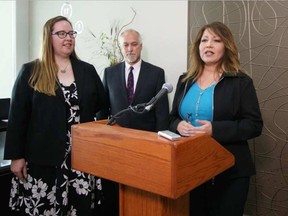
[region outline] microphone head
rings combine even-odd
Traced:
[[[167,93],[171,93],[173,90],[173,85],[169,83],[164,83],[162,87],[163,89],[164,87],[167,91]]]

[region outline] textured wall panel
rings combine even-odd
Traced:
[[[256,165],[257,173],[251,180],[250,190],[245,212],[247,215],[264,216],[284,216],[288,215],[288,112],[288,1],[237,1],[189,1],[189,37],[191,41],[202,25],[218,20],[223,22],[229,26],[238,44],[240,59],[243,66],[253,78],[257,93],[264,121],[264,127],[262,135],[255,139],[250,141],[251,151]]]

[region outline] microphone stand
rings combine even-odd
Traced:
[[[107,125],[114,125],[116,123],[116,119],[120,117],[122,115],[127,112],[133,111],[135,113],[142,114],[149,111],[149,110],[144,109],[146,108],[146,103],[142,103],[144,104],[139,104],[135,106],[131,106],[131,105],[127,108],[123,110],[120,111],[110,118],[108,122],[107,121]]]

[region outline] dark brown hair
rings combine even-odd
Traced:
[[[243,70],[240,65],[240,61],[238,55],[238,49],[233,37],[232,33],[226,25],[221,22],[216,21],[209,24],[205,25],[201,28],[197,34],[193,43],[190,48],[189,53],[189,67],[185,77],[183,78],[183,82],[189,79],[193,79],[191,80],[195,82],[200,75],[204,68],[205,63],[201,59],[199,51],[199,47],[203,33],[207,29],[215,34],[220,37],[224,44],[225,52],[223,57],[218,67],[217,72],[220,73],[226,72],[235,74]]]

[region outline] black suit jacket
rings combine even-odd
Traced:
[[[168,96],[166,95],[160,99],[153,109],[146,113],[142,114],[136,114],[131,111],[124,114],[116,121],[121,126],[130,128],[151,131],[156,131],[163,130],[168,128],[169,110]],[[129,106],[126,90],[125,71],[125,61],[114,66],[105,69],[103,79],[103,83],[109,99],[110,105],[109,114],[113,116],[120,111],[128,108]],[[135,91],[134,99],[131,105],[133,106],[139,104],[146,103],[152,99],[161,89],[165,81],[165,74],[163,69],[146,62],[142,61],[139,75]]]
[[[41,165],[56,165],[62,162],[64,157],[66,141],[67,127],[66,107],[63,93],[60,86],[56,92],[56,96],[49,96],[34,90],[27,84],[30,77],[34,62],[31,62],[23,65],[16,80],[13,88],[9,115],[4,157],[6,159],[16,159],[25,158],[27,161]],[[93,65],[87,63],[76,59],[71,59],[78,95],[80,110],[80,121],[83,122],[93,121],[95,116],[96,112],[107,107],[107,100],[102,83]]]
[[[243,73],[239,73],[236,75],[231,75],[228,73],[223,73],[223,76],[215,86],[213,104],[213,112],[212,129],[213,133],[212,137],[230,151],[235,157],[235,165],[231,168],[221,174],[229,176],[232,178],[254,175],[256,171],[249,149],[247,140],[254,138],[260,135],[262,131],[263,122],[257,97],[255,89],[253,84],[253,80],[247,75]],[[179,108],[183,99],[193,83],[189,80],[182,83],[183,75],[181,75],[178,81],[176,90],[170,115],[170,122],[169,129],[172,131],[177,132],[177,126],[182,120],[179,113]]]

